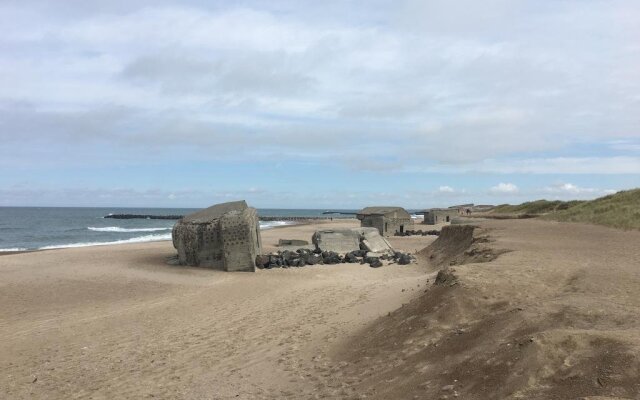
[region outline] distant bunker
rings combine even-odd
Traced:
[[[229,271],[255,271],[255,258],[261,251],[261,241],[258,216],[255,208],[248,207],[246,201],[236,201],[216,205],[188,215],[179,220],[174,226],[172,232],[173,244],[178,253],[178,262],[182,265],[196,266]]]
[[[459,215],[458,209],[452,208],[434,208],[430,209],[424,210],[418,213],[424,215],[424,224],[433,225],[443,223],[450,223],[453,219]]]
[[[387,237],[395,235],[397,233],[403,233],[413,225],[413,221],[410,214],[403,207],[389,206],[380,206],[376,207],[367,207],[359,211],[356,216],[361,222],[361,228],[370,227],[377,228],[381,236]]]

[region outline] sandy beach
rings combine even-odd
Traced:
[[[390,265],[375,269],[366,265],[346,264],[232,273],[168,265],[165,260],[175,253],[170,242],[77,248],[0,256],[0,391],[6,399],[132,399],[151,398],[166,399],[449,398],[570,398],[593,396],[639,398],[640,324],[637,319],[640,309],[640,233],[586,225],[529,220],[477,221],[494,249],[509,250],[492,262],[454,266],[460,282],[448,288],[431,284],[439,268],[424,257],[409,266]],[[358,227],[355,219],[273,229],[261,233],[265,251],[275,250],[278,238],[309,239],[316,227]],[[413,253],[430,245],[435,236],[390,238],[395,248]]]

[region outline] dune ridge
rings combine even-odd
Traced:
[[[581,225],[551,225],[540,221],[483,222],[483,229],[452,226],[444,241],[437,241],[420,253],[429,257],[431,269],[443,267],[454,272],[457,280],[455,285],[431,286],[410,303],[370,325],[354,340],[344,345],[341,359],[353,366],[343,374],[359,381],[358,388],[369,398],[410,398],[431,399],[446,398],[485,399],[525,398],[546,399],[597,398],[636,398],[640,395],[639,324],[634,316],[640,305],[634,292],[638,287],[639,272],[630,256],[638,256],[640,249],[629,242],[640,237],[625,237],[623,232]],[[464,262],[473,241],[472,231],[488,233],[493,246],[510,245],[514,250],[486,263]],[[568,254],[563,254],[563,246],[552,242],[570,233],[564,241]],[[448,263],[457,257],[461,261],[453,268]],[[599,242],[592,242],[594,235],[601,235]],[[601,283],[605,275],[608,283]]]

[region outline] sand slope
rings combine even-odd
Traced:
[[[487,246],[512,250],[489,262],[454,266],[461,283],[450,287],[432,286],[437,269],[424,259],[418,264],[374,269],[359,265],[316,266],[295,269],[234,273],[168,266],[163,260],[174,253],[169,242],[58,250],[0,257],[0,392],[8,399],[139,398],[184,399],[367,398],[537,398],[561,399],[600,396],[637,399],[640,395],[638,358],[640,342],[640,232],[625,232],[601,227],[530,220],[474,221],[488,238]],[[308,238],[315,226],[300,226],[266,231],[262,237],[266,248],[272,248],[279,238]],[[434,237],[391,238],[399,249],[415,251],[430,245]],[[357,221],[337,221],[323,226],[355,226]]]
[[[531,220],[481,222],[480,234],[490,236],[493,248],[513,250],[488,263],[453,266],[461,281],[458,285],[433,287],[411,303],[362,331],[358,340],[344,344],[341,359],[352,364],[343,374],[359,381],[358,391],[374,398],[441,398],[490,399],[518,398],[531,399],[570,399],[604,396],[599,398],[640,398],[640,256],[640,232],[626,232],[586,225],[549,223]]]

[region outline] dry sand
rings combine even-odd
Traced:
[[[512,250],[492,262],[455,266],[461,283],[451,287],[431,286],[437,269],[425,259],[409,266],[391,265],[376,269],[350,264],[231,273],[166,265],[165,259],[174,253],[170,242],[67,249],[0,256],[0,394],[2,399],[143,398],[175,399],[376,398],[559,398],[600,395],[634,399],[640,396],[638,360],[640,341],[640,232],[626,232],[600,227],[529,220],[507,221],[474,221],[487,229],[494,248]],[[273,249],[278,238],[310,238],[316,224],[263,231],[265,250]],[[392,244],[401,250],[417,251],[433,242],[433,237],[391,238]],[[326,227],[357,226],[356,220],[325,222]]]
[[[7,399],[131,398],[194,399],[257,398],[310,398],[332,373],[324,364],[327,350],[358,328],[395,309],[412,297],[412,291],[401,291],[423,277],[425,267],[418,265],[373,269],[365,265],[314,266],[296,269],[260,270],[255,273],[228,273],[196,268],[171,267],[164,260],[175,253],[170,242],[151,243],[56,250],[0,256],[0,391]],[[273,248],[279,238],[310,238],[315,226],[303,225],[262,232],[265,249]],[[410,248],[425,247],[432,238],[404,239]],[[357,221],[350,220],[321,224],[328,227],[357,226]],[[334,389],[322,387],[320,392],[335,393]]]

